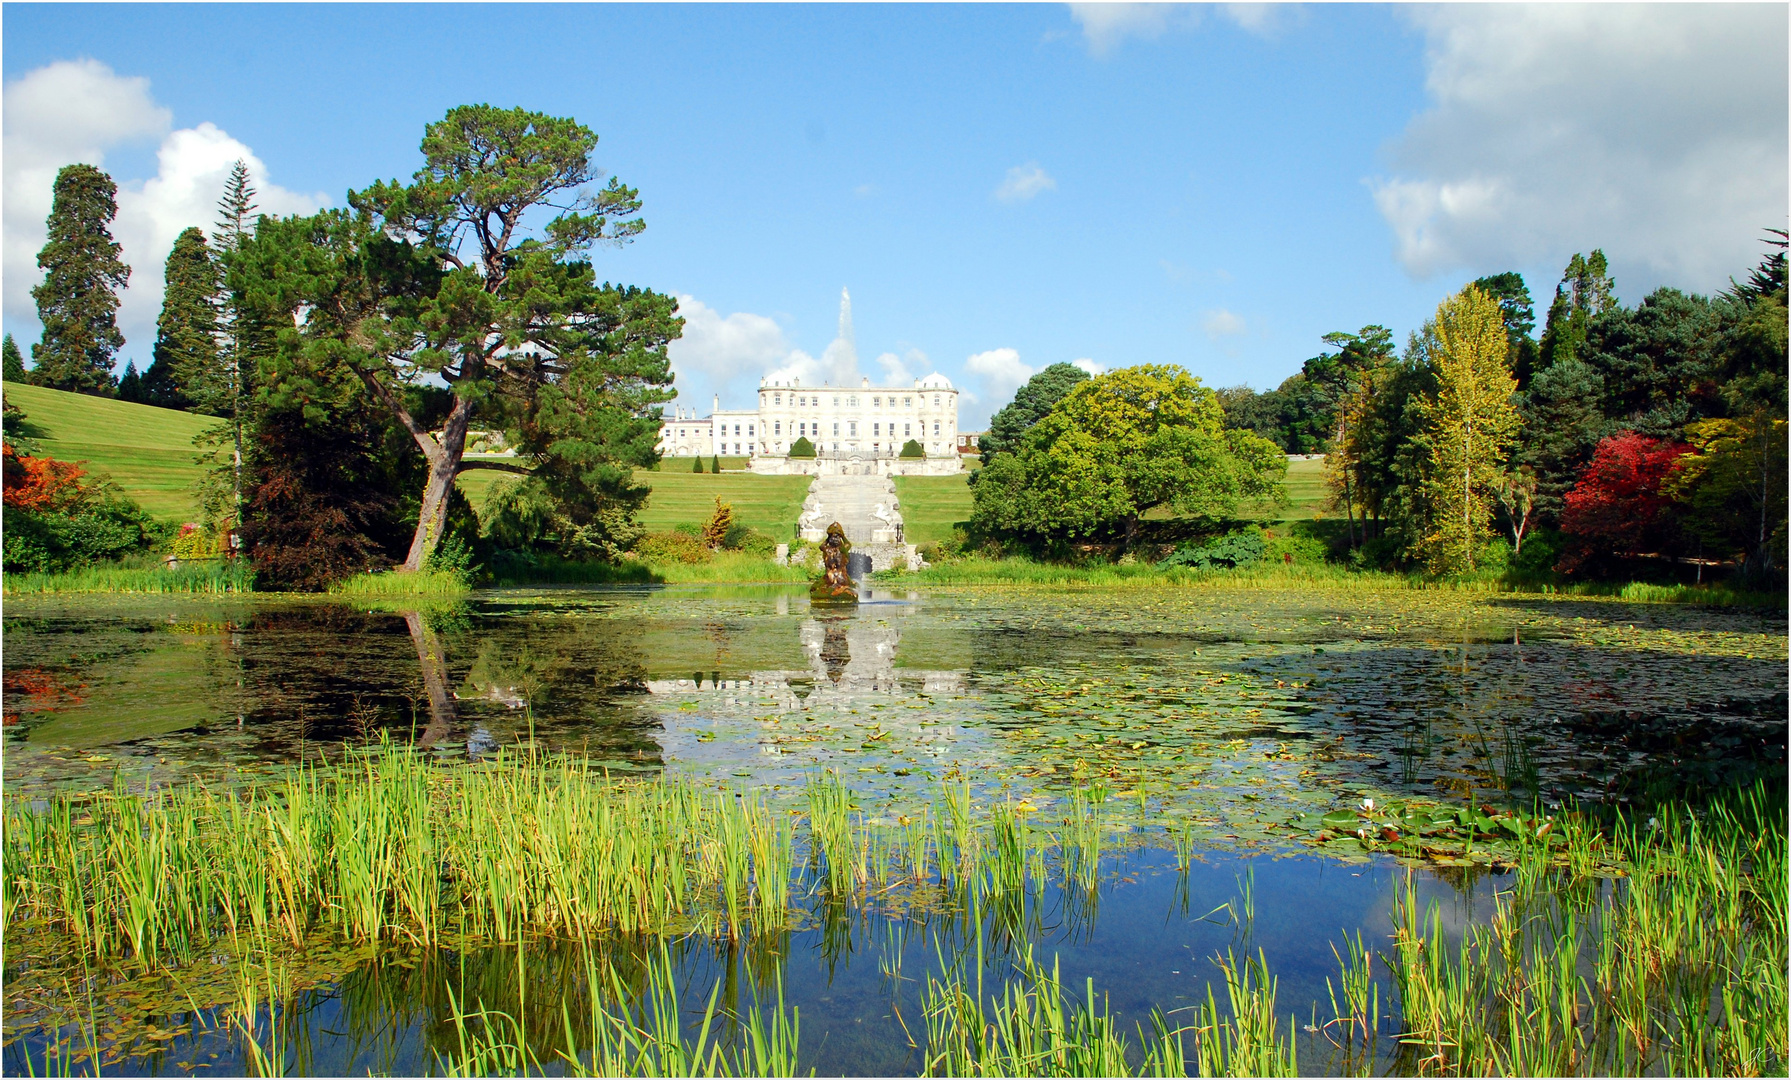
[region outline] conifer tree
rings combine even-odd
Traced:
[[[190,405],[213,415],[228,416],[236,390],[232,371],[223,365],[219,345],[218,297],[221,278],[202,229],[190,226],[177,237],[166,263],[164,301],[158,321],[153,364],[144,377],[144,389],[152,404],[178,408]]]
[[[93,394],[108,394],[114,389],[113,364],[125,340],[114,321],[119,304],[117,292],[128,283],[130,270],[120,259],[120,248],[107,228],[116,215],[116,185],[108,175],[91,165],[77,164],[62,168],[55,179],[53,203],[47,222],[48,238],[36,261],[46,278],[31,290],[43,328],[42,340],[33,346],[34,380],[45,386]]]
[[[1516,387],[1508,362],[1509,340],[1498,302],[1477,287],[1471,286],[1440,304],[1435,320],[1437,393],[1421,407],[1428,427],[1430,459],[1423,486],[1430,519],[1422,544],[1424,558],[1432,573],[1453,573],[1473,569],[1475,552],[1488,536],[1494,485],[1504,472],[1519,421],[1513,400]]]
[[[239,287],[225,290],[218,309],[218,346],[211,379],[204,390],[192,394],[205,410],[226,419],[231,443],[231,506],[234,517],[240,517],[243,488],[243,444],[255,348],[261,337],[253,308]],[[234,256],[254,233],[255,192],[244,160],[234,162],[218,204],[219,216],[212,239],[215,256],[228,271]]]
[[[0,342],[0,367],[0,379],[9,382],[26,382],[29,374],[24,367],[22,354],[11,334],[7,333]]]

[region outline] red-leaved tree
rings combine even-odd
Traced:
[[[1645,437],[1629,430],[1602,439],[1574,487],[1565,494],[1561,530],[1572,539],[1563,554],[1558,569],[1572,573],[1588,560],[1602,554],[1627,555],[1658,552],[1671,544],[1670,498],[1663,489],[1667,478],[1679,465],[1681,458],[1693,449],[1688,444]]]
[[[68,512],[85,500],[89,493],[87,486],[81,482],[86,473],[79,465],[44,457],[19,454],[9,442],[0,446],[3,455],[4,505],[31,512]]]

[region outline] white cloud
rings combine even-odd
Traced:
[[[55,175],[62,166],[79,162],[103,167],[106,152],[116,146],[161,136],[156,177],[119,180],[118,213],[112,228],[132,275],[122,297],[117,321],[127,340],[125,354],[147,367],[163,290],[163,264],[177,234],[190,225],[210,229],[230,164],[241,158],[248,167],[261,212],[275,214],[309,213],[329,203],[327,195],[295,193],[270,182],[265,165],[248,147],[210,123],[170,132],[171,114],[152,100],[147,79],[120,76],[96,60],[59,61],[31,72],[6,87],[4,101],[4,314],[21,339],[36,338],[38,331],[30,289],[42,279],[34,260],[44,240]]]
[[[882,368],[881,379],[885,385],[900,385],[910,383],[930,368],[929,360],[926,353],[916,348],[910,348],[903,355],[899,356],[893,352],[884,352],[876,358],[877,364]]]
[[[1004,180],[994,192],[994,197],[1003,202],[1017,202],[1030,200],[1042,191],[1056,189],[1056,181],[1045,172],[1036,161],[1009,169]]]
[[[1434,107],[1413,120],[1391,153],[1394,175],[1371,182],[1375,203],[1395,234],[1398,259],[1419,278],[1448,270],[1479,274],[1535,264],[1562,265],[1573,252],[1603,247],[1626,294],[1633,297],[1660,283],[1710,290],[1757,261],[1761,230],[1785,225],[1788,178],[1786,9],[1779,5],[1450,5],[1405,10],[1427,36],[1427,86]]]
[[[1069,3],[1072,18],[1081,26],[1090,54],[1105,58],[1128,38],[1154,40],[1169,32],[1192,29],[1200,25],[1206,5],[1172,3]],[[1218,12],[1246,32],[1270,38],[1281,29],[1290,12],[1299,12],[1297,5],[1274,3],[1233,3],[1219,5]]]
[[[1080,358],[1071,362],[1073,366],[1082,370],[1092,377],[1104,374],[1107,370],[1107,366],[1089,358]]]
[[[1206,311],[1201,326],[1209,338],[1216,341],[1223,337],[1241,335],[1246,331],[1245,321],[1239,316],[1225,309],[1221,308]]]
[[[977,378],[983,393],[972,400],[1005,403],[1012,398],[1014,392],[1034,374],[1036,370],[1021,361],[1016,349],[1003,347],[971,355],[966,361],[966,369]]]
[[[756,379],[759,374],[787,361],[790,353],[780,326],[771,318],[751,313],[722,314],[689,294],[678,294],[678,313],[685,321],[681,337],[669,346],[668,356],[685,405],[700,408],[704,404],[699,397],[692,398],[699,390],[725,395],[739,379]]]

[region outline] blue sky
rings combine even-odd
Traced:
[[[1785,8],[1561,8],[904,6],[4,5],[6,328],[27,343],[38,333],[28,295],[54,166],[97,157],[122,186],[119,236],[136,271],[122,316],[128,358],[147,363],[166,245],[184,224],[208,224],[220,170],[239,154],[252,155],[265,209],[300,213],[377,178],[409,176],[423,127],[455,104],[482,101],[574,116],[600,133],[597,164],[642,191],[648,230],[629,248],[597,253],[598,275],[680,295],[691,326],[676,355],[683,403],[706,410],[713,392],[737,403],[767,370],[825,376],[944,373],[977,397],[963,419],[976,427],[1029,371],[1057,361],[1180,363],[1212,384],[1272,387],[1321,348],[1320,335],[1379,321],[1404,338],[1447,293],[1478,274],[1520,269],[1543,306],[1568,255],[1602,245],[1627,302],[1660,283],[1709,292],[1753,262],[1761,228],[1784,225],[1786,201]],[[841,288],[851,290],[854,341],[837,342]]]

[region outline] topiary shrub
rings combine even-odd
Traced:
[[[722,471],[719,459],[719,456],[712,455],[710,470],[713,473],[718,474]]]
[[[693,473],[701,474],[705,472],[703,462],[700,456],[694,458]]]
[[[917,440],[911,439],[904,444],[899,454],[900,458],[922,458],[926,456],[923,446]]]
[[[816,450],[814,444],[805,436],[798,439],[792,444],[787,457],[796,458],[816,458]]]

